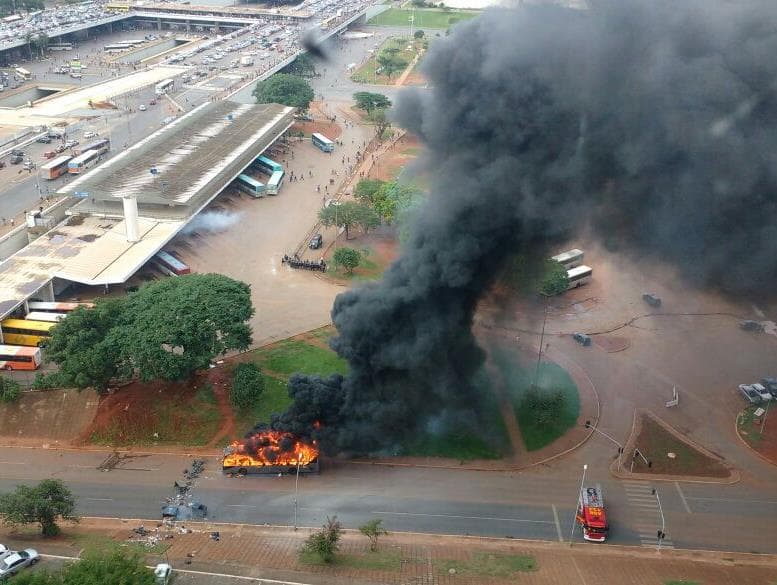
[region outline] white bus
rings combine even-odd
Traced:
[[[313,133],[311,136],[312,142],[315,146],[324,152],[332,152],[334,149],[334,143],[324,135],[319,133]]]
[[[15,69],[15,73],[23,79],[26,80],[30,80],[32,76],[31,72],[23,68],[19,67]]]
[[[66,313],[75,310],[80,307],[90,308],[94,308],[94,303],[88,302],[74,302],[40,301],[29,301],[27,306],[30,312],[53,312],[57,313],[62,312]]]
[[[24,319],[36,321],[53,322],[57,322],[63,319],[67,316],[67,313],[48,312],[40,311],[35,311],[28,313]]]
[[[155,86],[155,92],[157,96],[161,96],[165,94],[173,87],[174,81],[173,79],[168,79],[160,82]]]
[[[52,51],[68,51],[73,50],[73,45],[69,43],[61,43],[59,44],[52,44],[48,45],[48,49]]]
[[[97,150],[89,150],[72,159],[68,163],[68,173],[73,174],[79,174],[95,165],[99,162],[100,154]]]
[[[592,275],[592,268],[585,265],[581,265],[567,271],[567,276],[569,281],[568,290],[582,286],[590,282]]]
[[[583,263],[584,253],[581,249],[572,249],[551,257],[551,259],[557,262],[563,266],[568,270],[579,266]]]
[[[132,44],[120,43],[115,43],[117,44],[112,44],[104,46],[104,51],[108,52],[115,51],[123,51],[132,48]]]

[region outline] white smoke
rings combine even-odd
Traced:
[[[239,223],[242,217],[242,213],[237,213],[210,211],[206,211],[196,216],[181,232],[185,235],[200,231],[215,233],[226,231]]]

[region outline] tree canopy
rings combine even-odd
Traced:
[[[384,221],[389,224],[395,220],[398,213],[408,209],[414,204],[420,194],[419,190],[412,186],[401,184],[397,181],[387,182],[376,180],[367,179],[359,181],[355,189],[355,196],[363,202],[369,204]]]
[[[382,68],[386,75],[390,78],[394,73],[403,71],[408,64],[408,61],[404,58],[397,54],[399,50],[395,47],[390,47],[383,50],[377,57],[377,62]]]
[[[145,381],[162,378],[176,380],[185,379],[199,369],[206,368],[215,357],[229,350],[245,350],[251,342],[251,333],[247,321],[254,313],[247,284],[216,274],[193,274],[149,283],[124,298],[99,301],[93,309],[79,308],[53,328],[47,352],[48,357],[60,366],[59,371],[49,376],[56,384],[84,388],[91,386],[104,391],[113,377],[129,378],[136,375]],[[38,385],[45,386],[48,376]]]
[[[139,554],[127,554],[126,551],[114,550],[112,551],[87,551],[80,560],[74,563],[65,565],[60,571],[53,573],[45,571],[29,572],[23,573],[14,578],[13,583],[17,585],[108,585],[112,584],[131,585],[156,585],[156,580],[152,570],[146,567]]]
[[[32,487],[23,485],[18,486],[14,492],[0,495],[0,516],[5,524],[13,526],[20,526],[39,523],[43,536],[56,536],[60,530],[57,524],[58,519],[73,521],[78,521],[75,511],[75,499],[70,491],[61,480],[53,479],[47,479]]]
[[[316,73],[314,60],[309,53],[304,52],[299,54],[295,60],[286,67],[284,68],[283,72],[285,73],[302,77],[313,77]]]
[[[357,108],[370,112],[377,108],[387,108],[391,107],[392,103],[387,96],[379,93],[367,92],[362,91],[352,94]]]
[[[333,257],[337,265],[343,266],[346,270],[346,272],[350,274],[361,262],[362,257],[358,250],[348,247],[342,247],[335,250]]]
[[[278,103],[303,110],[307,110],[314,97],[314,91],[306,80],[296,75],[277,73],[266,80],[258,82],[252,94],[259,103]]]
[[[544,265],[544,273],[539,283],[539,291],[542,295],[549,296],[560,294],[568,290],[569,280],[566,269],[562,264],[551,259],[547,259]]]

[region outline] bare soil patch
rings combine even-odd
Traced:
[[[615,353],[629,348],[631,343],[629,339],[625,337],[605,335],[598,335],[593,336],[593,340],[596,345],[608,353]]]
[[[11,444],[22,442],[27,444],[34,439],[41,439],[67,442],[77,437],[91,421],[98,408],[98,396],[94,391],[86,390],[80,392],[76,390],[54,390],[42,392],[26,392],[13,404],[0,404],[0,436],[5,437],[4,444]]]
[[[731,475],[731,470],[717,458],[710,454],[703,452],[702,448],[694,445],[680,433],[650,413],[642,413],[638,421],[635,440],[632,449],[627,449],[627,457],[633,452],[633,448],[638,449],[651,464],[647,465],[638,455],[634,460],[633,472],[644,474],[682,476],[726,478]]]
[[[737,429],[739,435],[747,445],[772,464],[777,465],[777,421],[773,417],[775,413],[769,412],[764,421],[763,415],[759,417],[754,414],[757,408],[754,406],[747,409],[740,414],[737,421]]]

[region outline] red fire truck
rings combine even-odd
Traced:
[[[601,487],[598,485],[594,487],[583,487],[580,494],[576,516],[576,520],[582,527],[583,536],[585,540],[595,542],[604,542],[607,536],[608,530],[604,501]]]

